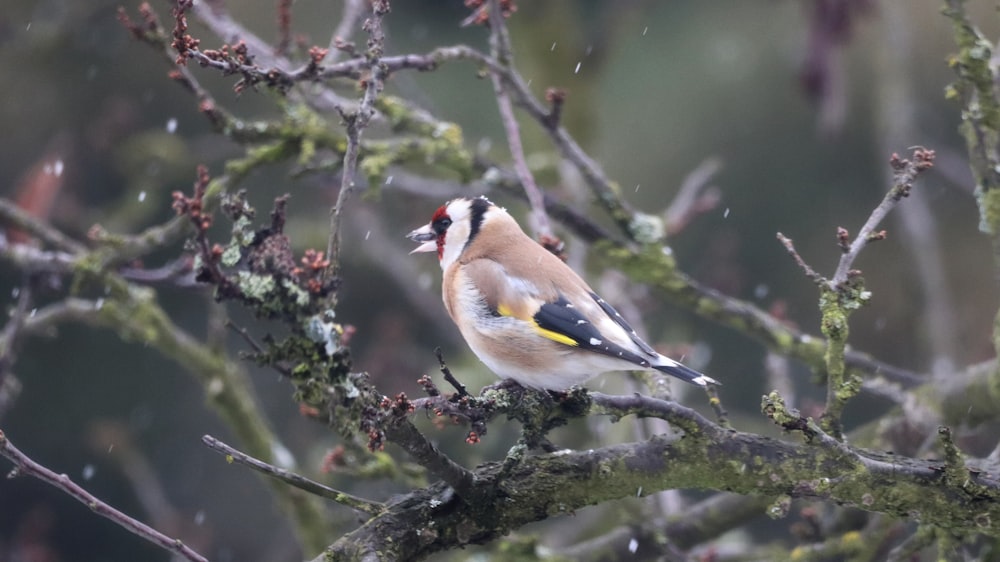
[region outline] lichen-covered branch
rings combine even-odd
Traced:
[[[919,514],[921,521],[959,534],[980,533],[1000,537],[1000,528],[994,523],[1000,515],[1000,480],[984,473],[966,471],[966,482],[942,482],[943,467],[937,463],[844,447],[850,454],[832,454],[828,448],[779,441],[766,437],[723,429],[683,406],[654,399],[595,395],[592,408],[661,416],[684,429],[684,437],[674,439],[658,436],[645,442],[624,444],[584,451],[565,451],[526,458],[513,467],[491,462],[474,470],[476,485],[495,491],[498,500],[487,504],[466,504],[442,482],[399,498],[388,504],[386,513],[371,520],[331,545],[317,560],[360,560],[377,555],[383,559],[413,559],[461,545],[485,543],[529,522],[565,514],[609,500],[650,494],[667,489],[721,489],[754,496],[822,499],[903,518]],[[582,415],[596,412],[589,408]]]
[[[997,71],[994,61],[994,43],[985,37],[972,22],[965,10],[965,0],[947,0],[944,14],[952,20],[954,38],[960,51],[949,59],[949,63],[958,75],[958,80],[948,89],[948,96],[961,104],[962,114],[961,132],[965,139],[971,171],[976,184],[975,190],[980,216],[980,230],[990,236],[993,245],[995,269],[1000,272],[1000,93],[997,86]],[[1000,309],[994,318],[993,347],[996,354],[1000,356]],[[989,390],[994,399],[1000,396],[1000,369],[993,376]]]
[[[157,302],[154,291],[127,281],[106,267],[114,254],[104,247],[74,254],[44,251],[25,244],[2,244],[0,248],[0,259],[26,272],[43,272],[71,279],[78,291],[95,286],[102,287],[102,297],[93,301],[69,297],[49,305],[24,322],[25,332],[36,332],[59,321],[70,320],[108,328],[124,340],[141,342],[181,365],[201,382],[211,405],[228,424],[249,452],[261,458],[270,459],[284,447],[263,418],[245,370],[229,357],[213,350],[175,324]],[[320,507],[314,498],[297,493],[277,484],[273,489],[277,500],[289,513],[296,529],[305,544],[322,545],[325,539]]]

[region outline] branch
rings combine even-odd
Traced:
[[[545,209],[543,196],[534,179],[525,157],[519,128],[510,98],[501,75],[493,72],[491,77],[502,123],[504,127],[515,171],[528,199],[531,209],[532,229],[538,240],[551,240],[553,235],[549,219]],[[512,66],[512,54],[509,37],[500,6],[499,0],[489,0],[489,11],[490,44],[492,56],[506,66]]]
[[[709,157],[702,162],[685,177],[672,201],[663,214],[666,229],[668,234],[675,234],[680,231],[697,215],[706,212],[715,208],[721,198],[720,190],[709,184],[710,179],[722,169],[722,161],[715,157]]]
[[[15,290],[17,302],[0,334],[0,420],[13,404],[21,389],[21,384],[14,375],[12,371],[23,340],[25,322],[29,314],[29,308],[34,302],[33,285],[28,277],[25,283]]]
[[[381,514],[385,511],[383,504],[367,500],[339,490],[334,489],[283,468],[279,468],[248,455],[206,434],[202,439],[203,443],[210,448],[225,455],[227,462],[241,464],[263,474],[310,493],[336,502],[356,510],[373,516]]]
[[[419,464],[429,470],[453,488],[459,497],[470,503],[475,504],[477,499],[482,497],[482,492],[474,486],[476,482],[475,475],[471,472],[453,461],[443,453],[414,426],[408,419],[399,417],[385,429],[386,436],[390,441],[400,446]]]
[[[332,33],[328,48],[331,54],[328,58],[332,61],[336,60],[342,51],[342,47],[345,43],[349,39],[357,24],[363,16],[366,2],[362,0],[346,0],[343,4],[342,14],[341,19]]]
[[[500,495],[489,504],[468,504],[458,499],[443,482],[394,499],[385,512],[326,548],[323,557],[359,559],[376,554],[391,559],[409,559],[468,544],[483,544],[525,524],[610,500],[655,493],[667,489],[710,489],[773,497],[820,499],[904,518],[918,512],[923,524],[942,526],[957,534],[983,534],[1000,537],[1000,527],[986,523],[1000,518],[1000,480],[979,471],[964,471],[964,480],[943,482],[940,463],[884,454],[854,448],[830,438],[821,446],[788,443],[747,433],[723,429],[686,407],[640,396],[610,396],[593,394],[593,407],[579,412],[583,416],[604,412],[620,416],[628,412],[663,417],[685,431],[683,438],[654,437],[647,441],[581,451],[565,451],[528,457],[516,464],[488,463],[470,473],[477,489],[494,490]]]
[[[247,374],[239,363],[222,354],[214,352],[199,340],[173,323],[156,301],[152,291],[131,285],[112,272],[104,272],[98,279],[108,290],[107,296],[96,301],[68,298],[43,308],[34,317],[26,319],[25,332],[33,332],[66,320],[78,321],[111,329],[123,340],[138,341],[155,349],[184,368],[202,384],[209,404],[253,455],[267,460],[284,447],[263,418]],[[305,544],[320,548],[325,532],[319,505],[312,498],[290,493],[286,486],[274,484],[272,490],[277,500],[292,519],[296,529]]]
[[[871,241],[883,239],[886,234],[874,231],[887,214],[904,198],[908,196],[915,180],[919,174],[933,167],[935,151],[917,147],[913,153],[913,160],[901,159],[897,154],[893,154],[890,163],[894,171],[894,183],[881,202],[873,211],[839,261],[838,266],[829,284],[830,289],[834,289],[846,282],[854,262],[861,251]]]
[[[342,109],[338,109],[346,123],[347,145],[344,154],[340,188],[335,206],[331,210],[327,255],[331,261],[326,273],[328,278],[334,277],[340,266],[340,225],[342,213],[350,194],[354,187],[361,136],[375,112],[374,106],[377,97],[382,90],[385,73],[381,63],[385,38],[382,29],[382,17],[390,11],[388,0],[373,0],[372,5],[372,17],[365,21],[365,29],[369,32],[368,52],[367,57],[370,74],[365,83],[365,90],[360,106],[355,113],[349,114]]]
[[[166,550],[173,552],[187,560],[195,562],[208,562],[206,558],[197,553],[178,539],[174,539],[108,505],[75,483],[65,474],[57,474],[34,461],[14,446],[0,429],[0,456],[4,456],[16,466],[12,475],[23,474],[29,475],[57,488],[85,505],[94,512],[108,519],[132,533]]]
[[[827,282],[822,276],[810,267],[796,250],[794,246],[793,241],[785,236],[780,231],[776,235],[777,239],[782,243],[786,250],[807,277],[815,283],[820,284]]]
[[[59,250],[72,254],[78,254],[86,251],[86,247],[65,235],[50,224],[35,217],[23,210],[14,203],[8,199],[0,198],[0,222],[23,231],[47,244]]]
[[[616,528],[600,537],[582,542],[558,551],[558,555],[570,560],[585,561],[640,559],[645,560],[667,553],[672,555],[666,559],[686,560],[684,551],[711,540],[763,514],[770,500],[764,497],[719,493],[685,509],[682,514],[646,520]]]

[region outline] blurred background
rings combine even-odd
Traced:
[[[945,60],[956,49],[937,0],[576,1],[522,2],[509,23],[518,67],[539,97],[552,85],[568,91],[563,123],[638,209],[660,214],[692,171],[702,174],[719,200],[669,239],[680,267],[702,283],[766,309],[818,336],[817,292],[774,238],[779,231],[794,239],[801,255],[819,272],[830,276],[838,261],[837,226],[856,232],[890,185],[888,158],[919,144],[938,151],[937,165],[885,224],[889,239],[867,248],[858,263],[873,294],[871,305],[852,316],[851,344],[884,361],[921,373],[946,373],[994,356],[989,337],[998,300],[988,239],[981,234],[955,104],[943,98],[953,74]],[[112,232],[130,232],[171,218],[170,193],[189,190],[200,162],[214,174],[243,150],[212,131],[191,96],[168,78],[162,55],[132,40],[116,18],[117,1],[7,0],[0,16],[0,72],[5,78],[0,103],[0,189],[78,238],[97,222]],[[317,553],[300,553],[260,480],[199,444],[203,433],[228,438],[224,425],[207,409],[201,387],[176,364],[110,332],[67,324],[50,337],[30,340],[14,369],[24,388],[0,427],[25,452],[139,519],[171,520],[185,540],[214,560],[297,560]],[[433,348],[442,346],[453,370],[474,389],[494,380],[471,356],[439,304],[440,269],[430,255],[410,256],[405,233],[425,222],[441,203],[466,189],[446,178],[432,190],[389,181],[378,196],[354,198],[349,209],[338,320],[357,327],[351,345],[356,369],[368,371],[383,393],[419,396],[418,376],[436,372]],[[759,412],[760,395],[770,390],[761,345],[668,304],[654,292],[629,285],[587,258],[586,249],[567,234],[571,262],[660,347],[687,351],[691,364],[725,383],[720,396],[742,430],[772,432]],[[69,561],[167,560],[170,556],[143,543],[59,492],[27,478],[0,481],[0,560]],[[468,147],[505,164],[510,160],[490,84],[471,64],[453,63],[429,73],[400,72],[386,89],[461,127]],[[327,215],[340,178],[334,174],[290,178],[291,167],[277,166],[252,175],[244,184],[262,217],[276,195],[291,193],[289,232],[297,251],[325,247]],[[395,1],[386,22],[387,54],[418,53],[459,42],[486,49],[486,30],[458,25],[469,13],[461,1]],[[263,409],[306,473],[315,475],[338,437],[300,414],[287,381],[250,366]],[[560,169],[551,146],[537,126],[523,119],[526,150],[542,187],[577,209],[601,216]],[[235,81],[191,65],[222,106],[249,120],[279,116],[274,93],[231,90]],[[485,442],[473,448],[463,444],[464,430],[419,423],[468,466],[502,457],[518,430],[495,422]],[[293,7],[293,29],[304,45],[326,44],[340,15],[340,2],[300,0]],[[158,297],[177,323],[202,335],[210,295],[167,287]],[[553,440],[567,446],[630,440],[630,424],[593,420],[558,430]],[[266,40],[278,38],[275,1],[228,0],[233,17]],[[556,546],[585,538],[600,522],[583,510],[568,534],[551,531],[560,521],[523,529]],[[802,410],[823,400],[807,369],[790,365]],[[847,408],[848,429],[878,417],[888,405],[863,397]],[[365,481],[353,490],[378,500],[406,490],[398,483]],[[999,32],[992,2],[968,3],[989,37]],[[0,269],[0,302],[13,307],[18,272]],[[334,507],[331,541],[356,523],[347,509]],[[260,337],[270,329],[232,306],[231,317]],[[192,32],[209,49],[221,43],[192,19]],[[493,198],[523,219],[525,204],[495,193]],[[637,500],[612,507],[621,519],[644,509]],[[147,258],[149,268],[163,264],[183,250],[179,247]],[[701,409],[705,398],[677,387],[679,399]],[[603,376],[588,387],[621,390],[621,382]],[[345,489],[357,484],[337,475],[322,477]],[[780,537],[787,520],[758,533]],[[170,2],[151,3],[168,23]],[[138,1],[123,4],[134,15]]]

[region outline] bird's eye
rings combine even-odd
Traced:
[[[432,227],[437,234],[443,234],[448,228],[452,224],[452,220],[448,217],[444,217],[437,220],[433,223]]]

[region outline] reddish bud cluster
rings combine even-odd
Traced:
[[[465,6],[475,11],[463,22],[466,24],[485,25],[489,19],[489,4],[484,0],[465,0]],[[514,0],[500,0],[500,7],[501,13],[504,18],[508,18],[518,10]]]
[[[292,16],[291,11],[293,0],[279,0],[278,5],[278,26],[280,37],[276,50],[277,54],[285,54],[290,44]]]
[[[914,161],[913,163],[916,172],[922,172],[933,167],[936,154],[934,150],[918,147],[914,150],[913,157]],[[911,165],[911,161],[900,157],[897,153],[893,153],[890,158],[890,166],[897,172],[902,171],[906,168]]]
[[[560,104],[564,102],[567,96],[566,90],[559,88],[554,87],[546,88],[545,95],[545,100],[551,104]]]
[[[893,153],[890,158],[890,165],[894,173],[895,186],[893,192],[893,198],[897,201],[902,198],[908,197],[914,181],[919,174],[933,167],[936,155],[935,151],[921,147],[915,147],[913,154],[913,161],[900,157],[897,153]]]
[[[431,378],[431,377],[424,373],[417,381],[423,388],[428,395],[432,397],[439,396],[440,392]]]
[[[240,40],[233,46],[224,43],[219,49],[209,49],[201,52],[207,58],[215,61],[228,62],[240,65],[252,65],[252,58],[249,54],[248,48],[244,40]]]
[[[837,226],[837,238],[839,247],[845,252],[849,251],[850,247],[850,239],[848,230],[842,227]]]
[[[150,40],[159,35],[160,28],[159,21],[148,2],[143,2],[138,9],[139,13],[142,18],[142,23],[136,23],[130,18],[124,8],[120,6],[117,11],[117,19],[130,33],[136,40]]]
[[[301,403],[299,405],[299,413],[305,417],[318,418],[320,415],[320,411],[318,408]]]
[[[338,36],[334,38],[333,45],[337,50],[344,52],[352,56],[356,56],[357,52],[355,42],[347,41],[342,38]]]
[[[890,166],[896,171],[902,171],[909,163],[909,161],[900,157],[899,154],[894,152],[890,158]]]
[[[471,445],[480,443],[480,438],[476,431],[469,431],[466,438],[466,443]]]
[[[324,259],[324,252],[320,252],[313,249],[307,249],[301,261],[304,266],[309,270],[316,272],[317,271],[322,271],[330,265],[330,261],[328,259]]]
[[[346,448],[342,445],[338,445],[332,449],[323,457],[321,467],[321,473],[326,474],[332,472],[335,468],[345,466],[346,464],[345,458],[346,454]]]
[[[176,7],[171,11],[174,17],[175,23],[174,29],[172,34],[173,38],[171,46],[178,54],[175,62],[179,65],[184,65],[189,57],[189,51],[199,48],[200,41],[194,38],[187,33],[188,27],[186,19],[186,13],[194,4],[194,0],[178,0]]]
[[[347,324],[343,325],[342,324],[343,332],[341,335],[341,344],[345,346],[349,345],[352,337],[357,333],[357,329],[354,325]]]
[[[329,267],[330,263],[329,259],[324,259],[324,253],[311,249],[307,249],[301,261],[303,267],[296,267],[292,270],[292,274],[299,278],[300,283],[304,285],[308,292],[315,294],[323,293],[325,284],[323,278],[325,270]]]
[[[393,413],[400,415],[412,414],[415,410],[415,406],[409,400],[405,393],[401,392],[395,396],[395,398],[392,404]]]
[[[922,148],[917,148],[914,152],[913,156],[916,163],[916,171],[921,172],[933,167],[936,154],[934,150]]]
[[[311,64],[318,66],[325,58],[329,54],[329,49],[323,48],[316,46],[314,46],[309,49],[308,53],[310,57]]]
[[[383,432],[377,429],[371,429],[368,433],[369,440],[368,447],[371,452],[380,451],[384,451],[385,440],[385,436]]]
[[[194,188],[194,195],[190,197],[185,196],[181,191],[174,191],[172,195],[173,200],[172,207],[178,215],[186,215],[198,230],[203,233],[211,227],[212,221],[211,215],[204,212],[203,201],[207,186],[210,181],[206,166],[199,165],[197,170],[198,176]]]

